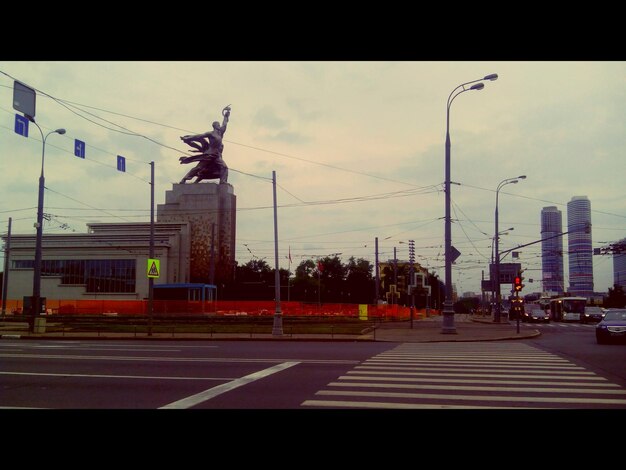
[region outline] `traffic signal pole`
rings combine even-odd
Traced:
[[[518,335],[520,332],[520,320],[521,312],[519,308],[519,291],[516,290],[515,297],[516,295],[518,309],[516,317],[517,330],[516,328],[516,331]]]

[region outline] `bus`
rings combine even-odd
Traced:
[[[550,307],[551,319],[555,321],[580,321],[583,317],[587,301],[587,297],[561,297],[550,300]]]

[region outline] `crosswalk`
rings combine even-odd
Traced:
[[[568,329],[589,330],[593,331],[597,325],[594,323],[564,322],[550,322],[545,322],[547,323],[537,322],[530,323],[526,322],[520,322],[520,325],[526,326],[534,328],[543,328],[564,329]],[[515,324],[515,321],[509,322]]]
[[[447,343],[404,343],[391,350],[379,354],[365,361],[317,392],[314,398],[302,402],[302,407],[397,409],[417,408],[421,409],[538,408],[624,408],[626,404],[626,389],[561,357],[523,343],[475,343],[451,342]]]

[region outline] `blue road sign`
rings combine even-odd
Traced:
[[[75,139],[75,143],[74,150],[75,156],[85,159],[85,142]]]
[[[28,119],[16,113],[15,118],[15,131],[16,133],[25,137],[28,137],[29,121]]]
[[[117,169],[120,171],[125,172],[125,157],[118,155],[117,158]]]

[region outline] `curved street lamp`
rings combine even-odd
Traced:
[[[456,329],[454,323],[454,313],[452,297],[452,256],[451,233],[451,215],[450,174],[450,157],[451,145],[449,129],[450,117],[450,110],[453,100],[462,93],[473,90],[480,90],[484,88],[484,81],[493,81],[498,78],[498,74],[491,74],[482,78],[464,83],[456,87],[450,94],[447,101],[446,120],[445,164],[445,276],[446,294],[443,309],[443,319],[442,334],[456,334]],[[472,83],[471,87],[465,88]]]
[[[494,273],[496,288],[496,305],[494,317],[494,322],[500,322],[501,312],[500,266],[499,243],[499,237],[500,233],[498,227],[498,202],[499,192],[502,187],[508,184],[517,184],[521,180],[526,178],[526,175],[520,175],[520,176],[503,180],[498,184],[496,192],[495,219],[495,230],[494,234],[495,242],[495,268]]]
[[[57,129],[48,133],[44,136],[43,132],[40,127],[32,118],[28,119],[34,123],[41,133],[42,139],[42,148],[41,171],[39,182],[38,204],[36,228],[36,241],[34,267],[33,289],[33,293],[31,305],[33,319],[31,329],[34,333],[35,323],[34,319],[41,313],[41,281],[42,259],[43,218],[44,196],[45,179],[44,174],[45,144],[49,135],[56,133],[62,135],[66,133],[66,130],[62,128]]]

